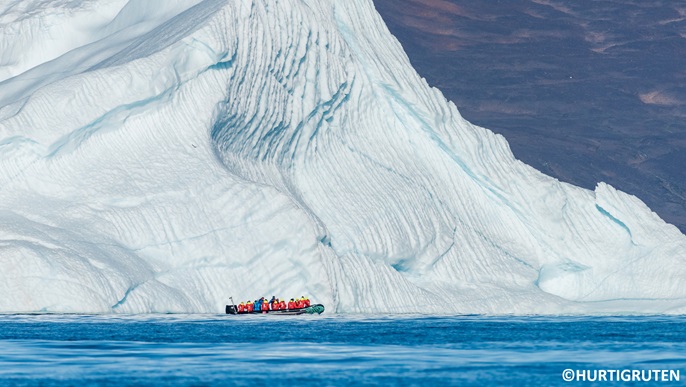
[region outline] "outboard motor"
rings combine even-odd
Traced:
[[[237,309],[235,305],[226,305],[226,314],[238,314]]]

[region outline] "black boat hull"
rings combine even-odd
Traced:
[[[322,304],[315,304],[308,307],[295,309],[277,310],[262,311],[244,312],[239,313],[235,305],[226,305],[226,314],[244,315],[255,314],[269,314],[290,315],[313,314],[319,314],[323,313],[325,309]]]

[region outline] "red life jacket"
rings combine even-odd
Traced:
[[[286,301],[280,301],[279,305],[279,309],[281,310],[285,310],[287,307],[286,303],[284,302]]]
[[[237,308],[237,312],[239,313],[243,313],[244,311],[244,306],[243,304],[239,304]]]
[[[246,308],[249,313],[253,312],[254,310],[254,306],[251,302],[250,304],[247,304]]]
[[[296,307],[295,303],[293,301],[289,301],[288,304],[288,309],[295,309]]]
[[[309,307],[310,305],[310,301],[309,299],[305,299],[304,303],[304,307]]]
[[[279,306],[277,302],[276,301],[271,304],[271,310],[279,310]]]
[[[299,309],[303,308],[304,306],[304,305],[303,301],[299,300],[296,303],[296,308]]]

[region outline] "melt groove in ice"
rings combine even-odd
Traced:
[[[514,158],[504,138],[463,120],[455,106],[417,75],[398,42],[391,36],[370,0],[342,1],[178,0],[152,3],[145,0],[85,0],[81,1],[1,0],[0,5],[0,269],[0,312],[85,312],[89,313],[220,312],[231,295],[236,301],[258,296],[307,294],[336,312],[387,313],[605,313],[609,312],[684,313],[686,309],[686,237],[657,216],[638,199],[601,182],[593,192],[554,180]]]

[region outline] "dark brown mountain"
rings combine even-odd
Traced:
[[[686,3],[678,1],[622,0],[563,1],[559,0],[373,0],[392,33],[400,40],[416,70],[455,103],[469,121],[504,135],[519,159],[558,179],[591,189],[602,180],[643,200],[664,219],[686,232]]]

